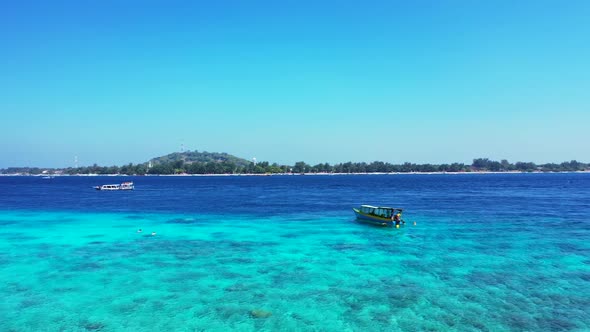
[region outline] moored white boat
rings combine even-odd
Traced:
[[[133,190],[134,186],[133,182],[124,182],[120,184],[109,184],[93,187],[97,190],[113,191],[114,190]]]

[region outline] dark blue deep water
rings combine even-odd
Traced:
[[[5,331],[155,331],[230,331],[288,330],[293,331],[541,331],[590,331],[590,174],[443,174],[439,175],[369,175],[169,177],[0,177],[0,297],[0,330]],[[405,207],[406,226],[400,229],[379,228],[356,223],[351,208],[363,204]],[[98,192],[92,186],[134,180],[136,191]]]
[[[429,215],[463,215],[468,214],[498,218],[507,216],[564,217],[586,220],[590,206],[590,174],[474,174],[470,175],[363,175],[341,176],[282,176],[258,177],[254,176],[214,177],[59,177],[49,180],[44,180],[38,177],[0,177],[0,209],[11,210],[18,209],[48,211],[112,212],[212,213],[217,214],[269,214],[276,215],[306,213],[349,214],[350,207],[363,203],[386,204],[407,207],[411,213]],[[97,193],[90,187],[106,183],[118,183],[123,181],[134,181],[137,189],[132,193]]]

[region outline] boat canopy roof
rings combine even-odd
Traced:
[[[370,205],[361,205],[361,207],[375,209],[381,209],[394,210],[398,210],[403,211],[403,209],[401,208],[384,207],[378,207]]]

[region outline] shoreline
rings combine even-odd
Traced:
[[[235,176],[347,176],[370,175],[464,175],[475,174],[479,175],[494,174],[563,174],[590,173],[590,169],[585,171],[563,171],[551,172],[535,171],[531,172],[513,171],[497,172],[489,171],[467,172],[394,172],[390,173],[384,172],[358,173],[274,173],[256,174],[252,173],[238,174],[147,174],[143,175],[131,174],[58,174],[0,174],[0,176],[11,177],[9,176],[18,177],[22,176],[35,177],[45,177],[49,176],[54,177],[127,177],[131,176],[140,177],[190,177]]]

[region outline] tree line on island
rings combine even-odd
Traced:
[[[91,166],[62,168],[16,167],[0,169],[0,174],[27,174],[31,175],[48,174],[61,174],[65,175],[90,174],[161,175],[186,174],[291,174],[314,173],[423,173],[444,172],[562,172],[585,171],[590,170],[590,164],[579,162],[575,160],[559,163],[536,164],[532,162],[521,162],[511,163],[506,160],[496,161],[485,158],[475,158],[470,165],[462,163],[440,164],[419,164],[407,162],[402,164],[394,164],[378,161],[369,163],[363,162],[350,162],[334,164],[322,163],[311,165],[301,161],[291,165],[280,165],[276,163],[250,161],[224,153],[216,153],[192,151],[175,153],[153,159],[148,162],[121,166],[99,166],[95,164]]]

